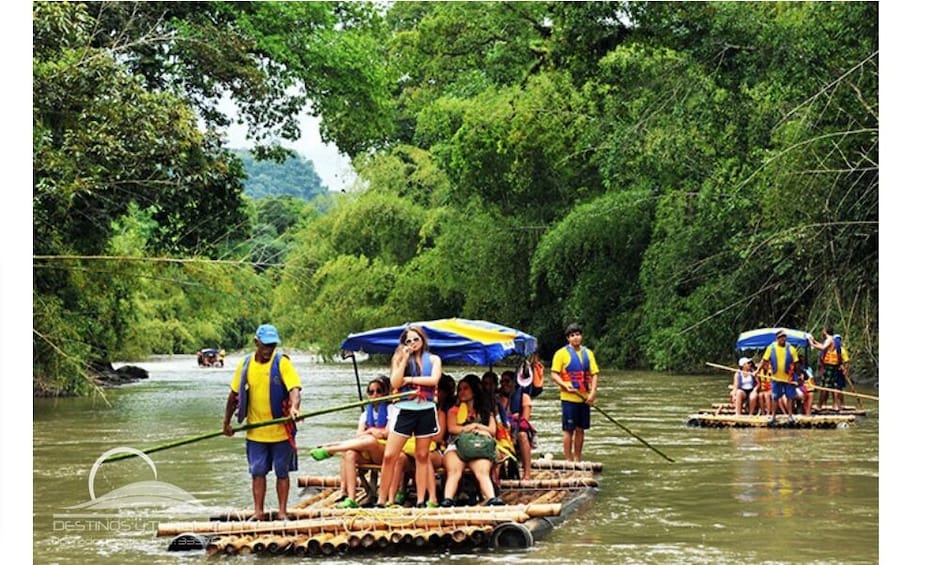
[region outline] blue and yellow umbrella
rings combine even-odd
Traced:
[[[519,330],[486,321],[455,318],[438,320],[413,322],[393,327],[387,327],[349,335],[342,344],[342,350],[353,352],[360,351],[368,353],[393,354],[399,343],[400,335],[406,328],[420,326],[428,337],[430,351],[440,357],[443,362],[462,362],[484,366],[491,365],[512,354],[527,356],[536,352],[537,346],[536,338]]]
[[[798,347],[808,347],[810,334],[804,331],[786,328],[770,327],[772,328],[762,328],[744,332],[739,335],[737,341],[737,349],[742,350],[749,349],[764,348],[775,342],[777,330],[783,329],[786,334],[788,344]]]

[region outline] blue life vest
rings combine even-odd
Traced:
[[[524,392],[525,392],[524,388],[517,386],[512,394],[509,399],[509,410],[511,415],[520,415],[522,411],[522,397]]]
[[[421,360],[421,369],[420,371],[413,357],[410,358],[404,376],[410,376],[414,377],[421,376],[430,376],[432,373],[432,361],[428,352],[423,352]],[[406,392],[417,391],[417,396],[425,400],[434,402],[435,398],[436,387],[410,384],[402,387],[399,392]]]
[[[582,347],[580,357],[571,345],[567,345],[566,348],[571,358],[562,375],[563,380],[570,383],[573,388],[577,390],[589,390],[590,386],[590,359],[587,348]]]
[[[388,406],[386,402],[382,402],[377,405],[377,410],[371,406],[367,406],[366,411],[366,429],[375,428],[386,428],[388,419]]]
[[[279,418],[286,415],[285,403],[289,400],[289,394],[282,380],[279,366],[282,353],[276,352],[273,358],[270,370],[270,390],[269,394],[272,417]],[[238,393],[238,401],[237,420],[240,424],[247,416],[249,391],[247,379],[249,365],[254,354],[249,354],[244,358]]]
[[[792,376],[793,360],[792,351],[792,347],[788,343],[785,348],[784,372]],[[771,345],[770,363],[771,365],[772,371],[775,375],[777,372],[777,361],[776,352],[777,348],[775,345]]]

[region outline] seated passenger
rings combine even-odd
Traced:
[[[811,367],[803,367],[802,364],[799,368],[801,373],[798,377],[797,394],[797,400],[801,405],[803,414],[808,416],[812,415],[812,400],[814,387],[813,374]]]
[[[758,407],[761,414],[768,415],[772,415],[772,389],[769,369],[758,368],[757,375],[759,382],[757,389],[757,395]]]
[[[732,382],[731,399],[735,411],[735,415],[741,415],[744,402],[747,401],[748,405],[748,413],[752,415],[755,414],[758,400],[758,383],[755,374],[753,361],[746,357],[739,358],[739,370],[734,373]]]
[[[472,471],[478,483],[480,492],[488,505],[505,505],[503,501],[495,495],[495,491],[491,477],[495,456],[495,452],[488,456],[464,461],[458,454],[454,440],[463,432],[475,433],[495,438],[496,430],[496,420],[493,406],[487,402],[487,396],[483,391],[480,379],[475,375],[467,375],[458,383],[457,392],[458,405],[451,407],[447,414],[448,443],[444,455],[444,465],[446,472],[446,479],[442,507],[454,507],[454,500],[464,471],[467,467]]]
[[[357,508],[356,496],[358,465],[365,463],[370,464],[381,464],[386,440],[388,436],[388,429],[390,412],[394,411],[394,407],[386,402],[368,404],[360,417],[356,434],[354,438],[317,447],[311,451],[311,456],[318,461],[324,460],[337,453],[344,453],[340,469],[341,486],[347,496],[337,506],[341,508]],[[375,378],[367,384],[367,393],[370,398],[388,396],[388,384],[387,379]]]
[[[500,400],[500,376],[492,371],[487,371],[481,378],[482,389],[488,404],[495,407],[494,413],[496,417],[496,460],[491,475],[495,488],[498,492],[499,482],[504,463],[510,460],[517,463],[515,444],[511,428],[511,420],[507,408]],[[519,478],[517,472],[515,478]]]
[[[516,373],[509,371],[504,371],[501,376],[501,392],[500,401],[509,415],[511,433],[516,445],[516,452],[519,456],[523,469],[521,476],[521,480],[531,480],[531,457],[532,445],[536,431],[529,421],[531,416],[532,404],[531,397],[526,391],[525,385],[531,384],[531,376],[526,384],[518,383]]]

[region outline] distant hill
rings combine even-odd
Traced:
[[[268,160],[256,160],[247,149],[236,149],[232,151],[242,159],[247,177],[245,181],[245,194],[256,199],[268,196],[288,195],[310,201],[318,196],[326,194],[328,190],[315,170],[313,163],[309,160],[299,156],[295,153],[282,163]]]

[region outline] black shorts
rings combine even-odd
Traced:
[[[415,410],[401,409],[396,420],[394,431],[396,434],[408,437],[413,435],[417,438],[430,437],[435,435],[439,432],[438,413],[437,409],[427,409]]]

